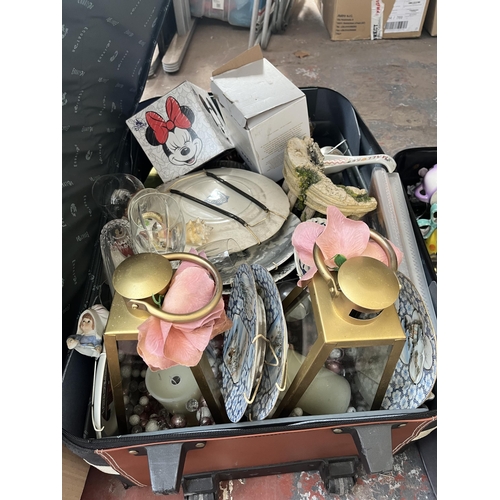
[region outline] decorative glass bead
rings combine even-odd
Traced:
[[[343,369],[343,365],[339,362],[336,360],[329,358],[328,358],[325,363],[325,367],[331,371],[337,374],[343,375],[344,370]]]
[[[203,418],[207,417],[211,418],[212,416],[210,411],[208,407],[206,406],[201,406],[196,413],[196,417],[199,423]]]
[[[160,417],[168,419],[169,417],[169,413],[167,409],[163,407],[158,410],[158,414]]]
[[[155,419],[150,419],[147,423],[145,427],[145,431],[147,432],[151,432],[158,431],[159,429],[159,425],[157,420]]]
[[[197,411],[199,407],[199,403],[197,399],[193,398],[191,399],[189,399],[186,403],[186,410],[191,413]]]
[[[303,411],[301,408],[297,407],[298,408],[295,408],[290,412],[289,417],[303,416]]]
[[[141,420],[138,414],[133,414],[129,417],[129,421],[130,425],[134,426],[139,425]]]
[[[329,358],[333,359],[340,360],[344,357],[344,353],[343,349],[338,348],[334,348],[330,353]]]
[[[177,428],[181,428],[186,426],[186,420],[183,414],[173,414],[171,418],[171,423],[173,427]]]
[[[199,422],[200,426],[213,425],[214,423],[213,419],[210,417],[202,417]]]
[[[134,407],[131,403],[127,403],[125,406],[125,412],[127,417],[128,417],[133,414],[133,411]]]
[[[120,370],[121,371],[121,375],[123,379],[127,379],[130,378],[132,372],[132,368],[131,365],[123,365]]]

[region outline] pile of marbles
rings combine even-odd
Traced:
[[[147,366],[138,355],[119,353],[125,411],[129,433],[134,434],[144,432],[152,432],[175,428],[181,428],[189,426],[199,426],[213,425],[214,421],[204,398],[189,400],[186,404],[186,413],[171,413],[148,392],[145,381]]]

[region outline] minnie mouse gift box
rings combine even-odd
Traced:
[[[158,173],[164,183],[177,178],[195,169],[233,147],[231,143],[224,133],[223,120],[207,92],[191,83],[186,81],[127,120],[126,123]]]

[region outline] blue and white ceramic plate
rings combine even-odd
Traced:
[[[239,422],[243,416],[248,406],[245,397],[250,398],[253,386],[255,371],[252,366],[255,358],[255,344],[251,341],[255,338],[257,326],[257,292],[253,273],[249,265],[243,263],[238,269],[235,276],[233,286],[228,300],[227,315],[233,322],[231,329],[225,333],[223,349],[223,360],[221,365],[222,373],[222,392],[228,417],[233,422]]]
[[[428,399],[436,381],[437,369],[436,335],[424,303],[418,291],[411,281],[402,272],[396,272],[401,285],[400,294],[395,304],[402,326],[407,338],[381,406],[382,409],[411,409],[418,408]]]
[[[263,300],[265,309],[268,345],[266,349],[262,378],[259,388],[254,401],[250,407],[249,416],[250,420],[263,420],[269,416],[276,404],[281,387],[284,387],[285,365],[287,356],[288,342],[287,328],[279,292],[271,274],[263,267],[257,264],[252,264],[251,268],[253,272],[258,293]]]

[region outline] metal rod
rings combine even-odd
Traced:
[[[259,7],[259,4],[260,0],[253,0],[253,4],[251,21],[250,30],[249,42],[248,47],[249,49],[253,47],[255,43],[256,35],[256,25]]]

